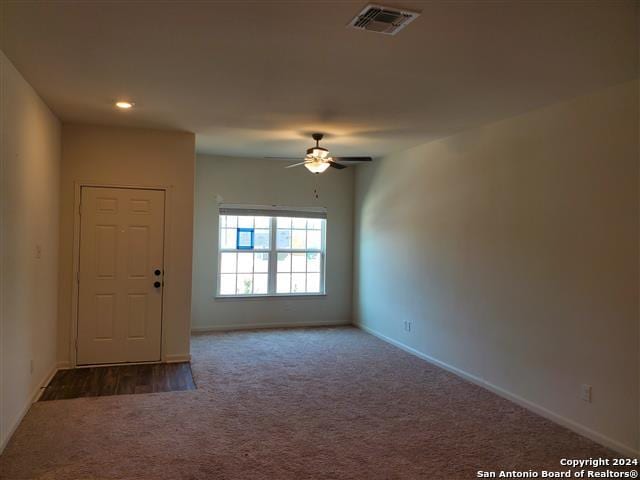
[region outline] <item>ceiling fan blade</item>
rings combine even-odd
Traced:
[[[291,168],[303,165],[307,163],[306,161],[304,162],[302,162],[286,166],[285,168]]]
[[[346,162],[365,162],[372,161],[372,157],[364,157],[357,156],[353,157],[333,157],[334,162],[335,161]]]
[[[300,158],[300,156],[295,157],[291,157],[273,156],[267,156],[262,158],[269,159],[288,160],[299,160]]]
[[[329,165],[334,168],[339,169],[343,169],[348,167],[344,165],[342,165],[333,161],[329,161]]]

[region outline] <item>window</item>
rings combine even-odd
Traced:
[[[324,294],[325,237],[326,220],[316,212],[286,210],[282,211],[220,207],[219,223],[218,296],[249,296]],[[252,215],[246,213],[260,213]]]

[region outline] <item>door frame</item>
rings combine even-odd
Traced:
[[[69,354],[71,368],[78,368],[77,359],[77,333],[79,318],[79,274],[80,252],[80,233],[81,221],[80,208],[82,188],[111,188],[164,191],[165,195],[164,214],[163,264],[163,282],[164,282],[162,299],[161,328],[160,362],[154,361],[141,363],[155,363],[166,362],[166,338],[165,317],[167,292],[171,291],[170,275],[171,271],[169,242],[172,225],[172,201],[173,185],[165,185],[114,184],[98,182],[74,181],[74,207],[72,288]],[[82,365],[79,367],[86,367],[92,365]],[[99,364],[103,366],[110,364]]]

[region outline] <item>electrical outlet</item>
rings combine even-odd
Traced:
[[[405,320],[404,323],[404,331],[409,332],[411,332],[411,321]]]
[[[40,245],[38,243],[35,248],[35,258],[37,259],[41,259],[42,253],[42,249]]]
[[[592,386],[587,384],[582,384],[581,387],[581,399],[586,402],[591,403],[592,399]]]

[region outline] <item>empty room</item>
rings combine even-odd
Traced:
[[[0,0],[0,480],[314,479],[637,478],[640,441],[640,5],[634,0],[265,0]]]

